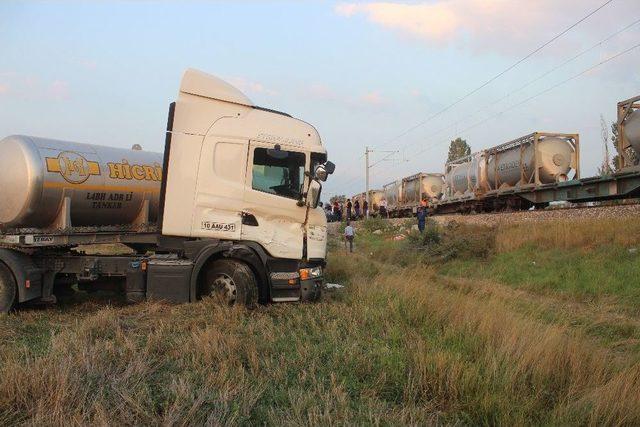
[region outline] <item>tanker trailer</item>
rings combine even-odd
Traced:
[[[572,169],[577,172],[577,147],[578,135],[573,135],[537,132],[487,150],[486,181],[491,190],[510,188],[518,185],[533,184],[538,185],[569,181],[569,174]],[[573,178],[578,177],[575,173]]]
[[[618,140],[618,152],[623,154],[620,158],[619,168],[624,168],[637,165],[640,158],[640,96],[618,103],[618,135],[620,136]]]
[[[0,229],[18,228],[63,229],[73,226],[139,225],[157,221],[163,154],[132,149],[123,149],[26,136],[17,135],[0,139],[0,186],[4,199],[0,206]]]

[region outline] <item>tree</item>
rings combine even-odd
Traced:
[[[603,146],[603,160],[601,165],[597,168],[597,172],[599,176],[605,176],[610,175],[613,171],[611,164],[609,152],[609,134],[607,124],[605,118],[601,113],[600,117],[601,127],[601,134]]]
[[[611,123],[611,140],[614,147],[617,152],[618,148],[618,127],[615,121]],[[617,172],[619,170],[620,164],[619,164],[621,159],[619,153],[613,156],[612,159],[613,170]]]
[[[469,155],[471,154],[471,149],[467,142],[459,137],[451,141],[449,149],[447,163]]]

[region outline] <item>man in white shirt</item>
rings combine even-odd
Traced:
[[[355,229],[350,225],[350,221],[347,221],[346,226],[344,230],[345,244],[345,248],[346,248],[347,241],[349,245],[349,251],[353,253],[353,244],[355,233]]]

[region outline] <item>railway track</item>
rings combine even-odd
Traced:
[[[491,226],[525,222],[532,222],[573,219],[577,220],[586,219],[598,220],[640,216],[640,202],[615,205],[595,206],[573,206],[569,207],[539,210],[467,214],[439,214],[429,217],[441,224],[445,225],[453,221],[474,225],[484,225]],[[405,223],[412,218],[390,218],[389,221],[395,224]],[[330,232],[338,229],[339,223],[329,223]],[[361,221],[355,221],[356,230]]]

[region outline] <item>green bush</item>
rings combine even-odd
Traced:
[[[411,233],[408,238],[413,245],[419,244],[425,256],[424,259],[427,264],[457,258],[487,258],[494,253],[495,245],[495,234],[492,228],[488,227],[463,225],[453,222],[443,227],[439,225],[432,219],[427,219],[424,232],[420,234]]]

